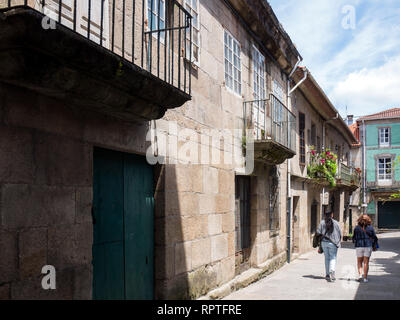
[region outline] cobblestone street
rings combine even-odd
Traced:
[[[360,283],[355,280],[357,276],[355,250],[351,242],[344,243],[339,251],[336,272],[337,280],[334,284],[327,282],[324,278],[324,257],[315,251],[305,254],[264,279],[226,297],[226,300],[340,300],[366,300],[370,299],[387,300],[395,300],[400,299],[400,233],[388,233],[378,235],[380,247],[379,251],[374,252],[370,264],[369,283]]]

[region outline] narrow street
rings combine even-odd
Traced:
[[[327,282],[324,278],[324,256],[314,251],[301,256],[297,259],[264,279],[226,297],[225,300],[366,300],[370,299],[385,300],[395,300],[400,299],[400,232],[378,235],[380,247],[379,251],[373,253],[370,265],[369,283],[360,283],[355,280],[357,275],[356,266],[355,250],[351,242],[344,243],[338,254],[338,259],[336,273],[337,280],[334,284]]]

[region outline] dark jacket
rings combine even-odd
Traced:
[[[373,227],[369,225],[363,230],[361,226],[356,226],[353,233],[353,244],[354,242],[356,248],[361,247],[372,247],[373,243],[377,241],[377,237],[375,233],[375,231]]]

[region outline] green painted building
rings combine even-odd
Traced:
[[[360,141],[362,145],[362,157],[361,161],[364,175],[362,194],[362,198],[365,205],[365,212],[373,218],[375,226],[381,229],[400,229],[400,201],[388,201],[390,196],[400,190],[400,164],[398,160],[400,156],[400,108],[395,108],[386,111],[360,118],[357,122],[360,134]]]

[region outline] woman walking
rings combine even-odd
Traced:
[[[325,213],[325,219],[322,220],[316,232],[322,236],[321,242],[321,246],[323,250],[325,257],[326,280],[332,282],[336,281],[335,273],[337,256],[338,249],[341,243],[342,234],[339,223],[333,219],[333,213],[329,211]]]
[[[372,222],[368,215],[361,215],[358,220],[358,224],[355,228],[353,234],[353,243],[355,243],[357,259],[358,271],[359,276],[358,280],[365,283],[368,282],[369,261],[374,247],[377,243],[377,237],[374,229],[371,224]]]

